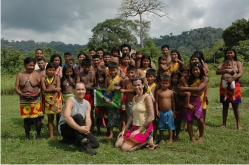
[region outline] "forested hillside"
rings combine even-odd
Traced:
[[[185,55],[191,55],[194,51],[198,50],[211,48],[213,42],[217,42],[218,40],[222,39],[222,35],[223,29],[219,28],[205,27],[206,28],[192,29],[189,31],[183,31],[182,34],[178,35],[173,35],[172,33],[169,35],[162,35],[158,38],[153,38],[154,43],[159,47],[164,44],[168,44],[169,45],[171,50],[176,49],[180,52]]]
[[[32,40],[24,41],[9,41],[2,38],[1,41],[1,47],[5,47],[8,49],[13,49],[18,50],[24,53],[28,53],[33,51],[38,48],[51,48],[59,52],[70,52],[73,54],[75,54],[77,50],[81,48],[86,47],[86,45],[72,44],[66,44],[62,42],[51,41],[50,43],[42,42],[36,42]]]

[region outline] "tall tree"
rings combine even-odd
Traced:
[[[152,14],[153,16],[155,15],[161,17],[169,17],[165,10],[167,6],[166,4],[159,0],[123,0],[118,10],[118,16],[122,17],[120,18],[125,18],[139,16],[139,22],[140,30],[139,28],[140,34],[140,41],[141,47],[143,47],[143,43],[144,35],[143,37],[144,32],[143,27],[143,20],[142,16]]]
[[[137,44],[137,40],[135,36],[136,35],[131,34],[136,31],[137,31],[137,26],[133,21],[129,20],[125,20],[120,18],[115,18],[117,19],[108,19],[101,23],[99,23],[92,29],[93,35],[89,40],[88,45],[88,47],[92,47],[96,48],[101,47],[105,49],[110,49],[114,46],[116,45],[120,45],[124,43],[127,43],[131,45],[135,45]]]
[[[222,36],[224,40],[226,46],[235,46],[239,44],[239,41],[248,40],[249,38],[249,20],[243,19],[239,20],[238,20],[232,23],[232,25],[225,29],[223,32]]]

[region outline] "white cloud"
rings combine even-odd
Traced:
[[[85,0],[45,0],[41,1],[35,0],[27,0],[17,1],[1,0],[1,37],[10,40],[33,40],[37,42],[43,42],[60,41],[65,43],[78,44],[87,44],[88,41],[92,34],[91,30],[98,24],[108,19],[112,19],[116,17],[117,11],[121,3],[121,0],[93,0],[89,1]],[[161,0],[168,5],[167,11],[171,19],[154,16],[154,17],[145,18],[152,21],[151,25],[150,34],[151,37],[158,37],[161,35],[168,35],[172,33],[176,35],[180,34],[184,31],[188,31],[191,29],[201,28],[209,26],[216,28],[225,28],[229,26],[238,19],[249,18],[249,2],[246,0],[237,0],[236,2],[232,0],[226,0],[222,1],[216,0],[176,0]]]

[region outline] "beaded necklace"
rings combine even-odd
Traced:
[[[52,84],[54,79],[54,75],[52,78],[48,78],[48,76],[46,76],[46,80],[48,84]]]

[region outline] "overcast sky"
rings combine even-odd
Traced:
[[[117,11],[121,4],[122,0],[1,0],[1,38],[18,41],[25,40],[33,40],[37,42],[43,42],[60,41],[69,44],[78,44],[83,45],[87,43],[92,34],[91,30],[99,23],[103,22],[107,19],[112,19],[116,17]],[[242,18],[249,19],[249,0],[165,0],[161,0],[169,6],[166,9],[171,19],[166,18],[154,17],[145,18],[151,21],[150,37],[160,37],[160,35],[169,35],[171,32],[174,35],[179,35],[184,31],[188,31],[191,29],[201,28],[210,26],[216,28],[220,28],[224,29],[231,25],[235,21]]]

